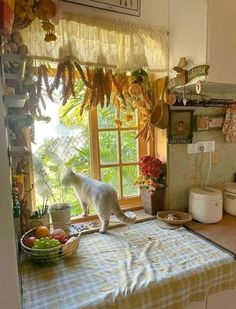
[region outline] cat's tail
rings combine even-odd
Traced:
[[[115,209],[112,209],[112,210],[114,214],[122,223],[129,224],[134,224],[136,220],[136,215],[131,216],[133,217],[128,216],[124,213],[121,210],[118,203],[117,204],[118,207],[115,207]]]

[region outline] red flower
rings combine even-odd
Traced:
[[[141,174],[137,179],[135,183],[137,185],[141,188],[141,187],[145,188],[148,193],[151,194],[160,188],[166,187],[165,182],[165,172],[163,162],[158,159],[154,157],[147,155],[141,158],[139,162],[140,174]]]
[[[141,158],[139,163],[140,169],[140,173],[145,176],[148,176],[153,178],[157,178],[159,177],[163,167],[163,163],[160,160],[148,155]]]

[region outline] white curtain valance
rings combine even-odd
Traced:
[[[53,61],[59,61],[68,60],[77,61],[81,64],[117,68],[121,70],[133,70],[141,67],[145,67],[152,71],[163,72],[167,71],[168,64],[167,29],[163,27],[157,27],[126,22],[122,20],[93,18],[69,15],[65,15],[56,26],[56,30],[57,40],[49,43],[44,41],[44,34],[39,19],[35,20],[29,27],[21,30],[24,42],[28,46],[30,55],[36,59],[41,59]]]

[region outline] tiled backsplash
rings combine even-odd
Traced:
[[[167,206],[169,209],[182,210],[188,210],[188,199],[189,189],[196,186],[205,185],[205,183],[209,169],[210,158],[210,153],[187,154],[187,145],[181,144],[168,145],[168,191]],[[234,181],[234,174],[236,171],[236,144],[230,143],[226,143],[221,130],[211,130],[199,132],[194,131],[193,142],[202,141],[214,140],[216,150],[212,155],[211,159],[212,163],[211,171],[208,182],[208,186],[212,186],[222,189],[223,184],[226,182],[230,182]],[[193,115],[210,114],[208,115],[216,114],[220,114],[224,113],[224,109],[220,108],[196,108]]]

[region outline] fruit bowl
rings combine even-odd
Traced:
[[[171,211],[159,211],[157,214],[157,219],[158,219],[172,225],[182,225],[192,220],[192,218],[191,214],[185,212]]]
[[[32,229],[28,231],[22,236],[20,241],[22,250],[31,260],[33,262],[40,265],[57,263],[61,259],[68,258],[72,256],[76,251],[78,247],[81,233],[76,226],[70,224],[60,223],[53,224],[49,224],[45,227],[49,230],[49,237],[43,237],[47,234],[45,234],[39,239],[38,227]],[[58,229],[63,229],[64,233],[65,231],[64,243],[62,243],[56,239],[51,239],[51,235],[55,234]],[[33,247],[29,246],[31,242],[35,241]],[[43,230],[41,228],[41,233]]]

